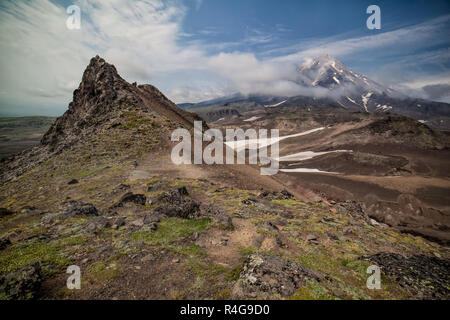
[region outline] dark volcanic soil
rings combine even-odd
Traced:
[[[314,194],[324,198],[338,201],[353,200],[363,203],[368,214],[379,221],[398,228],[405,232],[412,232],[443,243],[449,243],[450,213],[450,162],[450,140],[448,134],[430,129],[426,125],[401,116],[359,113],[352,113],[336,109],[329,111],[324,109],[307,112],[300,107],[297,111],[292,107],[252,112],[217,122],[218,127],[267,128],[279,128],[281,136],[302,132],[313,128],[326,127],[324,130],[303,136],[283,140],[280,144],[281,156],[307,151],[351,150],[351,152],[330,153],[301,161],[280,162],[281,168],[289,169],[302,168],[316,169],[339,174],[315,173],[280,173],[276,176],[277,180],[290,187],[304,190],[303,194],[315,199]],[[250,117],[258,117],[255,121],[243,122]]]

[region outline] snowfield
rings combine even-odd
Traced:
[[[285,100],[276,104],[270,105],[265,105],[264,107],[268,108],[272,107],[276,107],[286,102],[288,100]]]
[[[352,150],[335,150],[331,151],[319,152],[310,151],[306,151],[293,154],[280,157],[278,161],[282,162],[283,161],[302,161],[314,158],[315,157],[326,154],[338,152],[352,152]]]
[[[321,173],[336,174],[340,174],[335,172],[322,171],[317,169],[301,168],[295,168],[293,169],[279,169],[279,171],[287,173],[299,172],[302,173]]]
[[[357,105],[358,105],[354,100],[347,96],[346,98],[351,102]]]
[[[254,116],[250,118],[242,121],[247,122],[249,122],[257,120],[263,117],[260,116],[258,117],[259,116]]]
[[[373,93],[371,92],[366,93],[368,94],[362,95],[362,100],[364,108],[366,112],[369,112],[367,106],[367,102],[368,104],[369,99],[372,95]]]
[[[320,131],[325,129],[325,127],[320,127],[303,132],[295,134],[273,138],[272,137],[263,139],[249,139],[234,141],[226,141],[225,144],[229,147],[237,151],[238,152],[244,149],[258,149],[269,146],[277,142],[290,138],[297,137],[310,134],[315,132]]]

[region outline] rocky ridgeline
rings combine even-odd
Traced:
[[[98,134],[108,132],[122,123],[123,111],[132,108],[141,112],[140,118],[151,118],[157,128],[164,127],[168,121],[173,122],[177,127],[192,128],[194,120],[201,120],[198,116],[180,109],[156,88],[150,84],[137,85],[136,83],[130,84],[119,75],[114,65],[107,63],[102,57],[97,56],[92,58],[84,73],[80,84],[73,94],[73,100],[64,114],[56,120],[43,137],[39,146],[3,160],[0,164],[0,181],[4,182],[18,177],[40,163],[59,153],[80,143],[86,143],[92,141]]]

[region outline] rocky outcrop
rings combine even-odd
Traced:
[[[213,221],[225,228],[228,229],[232,229],[233,225],[231,217],[226,213],[225,209],[220,207],[210,205],[208,206],[203,206],[201,210],[202,216],[208,217]]]
[[[0,182],[5,182],[16,178],[32,168],[53,156],[82,142],[92,141],[100,133],[104,133],[119,126],[121,122],[120,116],[121,112],[130,108],[141,111],[147,114],[152,114],[152,118],[159,128],[169,123],[176,124],[180,127],[192,129],[194,120],[203,120],[195,114],[184,111],[162,94],[156,87],[147,84],[141,85],[133,85],[124,80],[118,73],[114,65],[108,63],[97,55],[91,59],[83,74],[82,80],[78,88],[73,92],[73,99],[65,113],[55,121],[43,137],[39,146],[16,155],[0,163]]]
[[[249,298],[256,297],[265,299],[273,297],[278,295],[282,297],[288,297],[294,294],[297,289],[307,285],[308,281],[313,280],[321,281],[327,277],[320,273],[307,268],[298,263],[275,256],[258,253],[249,256],[244,263],[243,271],[241,273],[239,279],[234,288],[233,292],[236,297],[243,298]]]
[[[5,208],[0,208],[0,217],[11,215],[13,214],[13,212]]]
[[[199,203],[188,197],[187,198],[188,193],[186,187],[181,187],[171,191],[165,192],[159,196],[157,202],[163,204],[159,206],[154,210],[156,215],[171,217],[175,217],[187,219],[191,219],[199,217],[200,213],[200,203]]]
[[[41,268],[39,263],[34,263],[18,270],[10,273],[0,278],[0,299],[17,300],[28,300],[36,298],[40,288],[42,279]]]
[[[294,197],[290,192],[284,189],[285,190],[283,190],[279,192],[275,192],[271,191],[263,190],[259,195],[260,198],[264,198],[270,200],[286,200],[293,199]]]
[[[131,192],[127,192],[127,193],[123,195],[119,201],[113,206],[116,207],[121,207],[126,203],[132,203],[140,205],[145,205],[145,204],[147,200],[146,196],[142,194],[135,194]]]
[[[77,215],[98,216],[98,211],[95,206],[89,203],[85,203],[81,201],[70,200],[64,202],[61,204],[62,212],[46,214],[41,220],[41,224],[46,224],[51,223],[59,219],[66,219]]]
[[[372,262],[379,266],[384,274],[393,278],[403,288],[417,299],[450,299],[450,290],[448,286],[450,282],[450,261],[448,260],[422,255],[415,255],[408,257],[404,257],[398,254],[390,253],[379,253],[374,255],[362,258]]]
[[[0,236],[0,251],[4,249],[11,244],[11,242],[8,236],[7,235],[4,235]]]

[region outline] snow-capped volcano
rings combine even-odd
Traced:
[[[339,98],[337,102],[344,108],[359,109],[366,112],[373,111],[388,111],[392,109],[392,106],[388,105],[385,100],[390,98],[395,99],[400,98],[401,94],[383,86],[368,78],[349,69],[341,62],[328,55],[322,55],[304,64],[298,68],[298,81],[302,86],[321,87],[334,91]]]
[[[241,112],[257,108],[273,109],[282,108],[302,107],[312,110],[325,107],[342,108],[352,111],[357,111],[371,113],[391,113],[400,114],[424,122],[433,127],[449,130],[450,126],[450,105],[446,103],[431,101],[409,97],[397,91],[393,90],[349,69],[341,62],[328,55],[322,55],[305,63],[296,69],[295,82],[304,88],[311,88],[309,96],[307,90],[299,91],[299,95],[287,96],[276,96],[257,93],[249,95],[238,94],[231,96],[195,104],[181,104],[182,108],[197,110],[202,107],[209,108],[202,116],[210,118],[211,109],[236,108]],[[217,117],[224,117],[221,112]],[[323,90],[314,90],[319,87]]]
[[[328,55],[322,55],[304,64],[298,68],[300,75],[300,80],[306,85],[323,87],[329,89],[333,89],[352,86],[359,89],[370,90],[379,94],[381,94],[387,90],[380,85],[364,76],[354,72],[348,68],[341,62]]]

